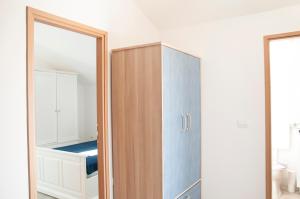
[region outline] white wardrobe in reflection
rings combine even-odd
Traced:
[[[37,70],[34,72],[35,84],[35,97],[36,139],[37,145],[44,145],[60,143],[75,140],[77,140],[79,136],[78,131],[78,113],[77,74],[75,73],[59,71],[49,71]]]

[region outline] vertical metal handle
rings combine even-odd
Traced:
[[[181,115],[182,123],[182,131],[186,131],[187,129],[187,119],[185,115],[183,114]]]
[[[192,118],[192,117],[190,113],[187,113],[186,115],[188,123],[187,121],[187,131],[190,131],[191,130],[192,120],[191,122]]]

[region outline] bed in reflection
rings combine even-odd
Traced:
[[[98,183],[97,146],[96,140],[73,144],[65,144],[62,146],[55,145],[44,147],[36,147],[37,152],[38,178],[37,188],[39,192],[58,198],[71,199],[85,199],[96,198],[98,194]]]

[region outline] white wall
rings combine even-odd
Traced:
[[[0,129],[0,153],[1,161],[0,174],[1,178],[0,185],[0,198],[7,199],[28,199],[27,153],[26,110],[26,17],[25,6],[27,5],[70,19],[101,29],[109,31],[109,48],[112,48],[140,43],[159,41],[159,34],[156,29],[133,3],[129,0],[92,0],[85,2],[78,0],[54,0],[50,1],[30,0],[0,0],[0,67],[0,87],[1,91],[0,104],[0,118],[1,122]]]
[[[162,31],[162,38],[165,42],[198,55],[202,58],[202,70],[203,136],[203,185],[202,190],[205,199],[265,199],[265,143],[264,104],[264,71],[263,48],[263,35],[300,30],[300,6],[295,6],[274,11],[248,16],[239,17],[207,23],[203,23],[196,26]],[[248,123],[248,128],[237,128],[237,120]]]
[[[79,137],[82,139],[96,138],[97,136],[97,129],[96,125],[97,121],[97,104],[96,98],[97,100],[96,91],[96,84],[89,84],[83,83],[79,81],[78,84],[78,111],[79,113],[78,118]]]

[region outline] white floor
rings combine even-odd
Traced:
[[[282,199],[300,199],[300,193],[283,193],[283,195],[279,198]]]
[[[57,199],[55,198],[41,193],[38,193],[37,199]]]

